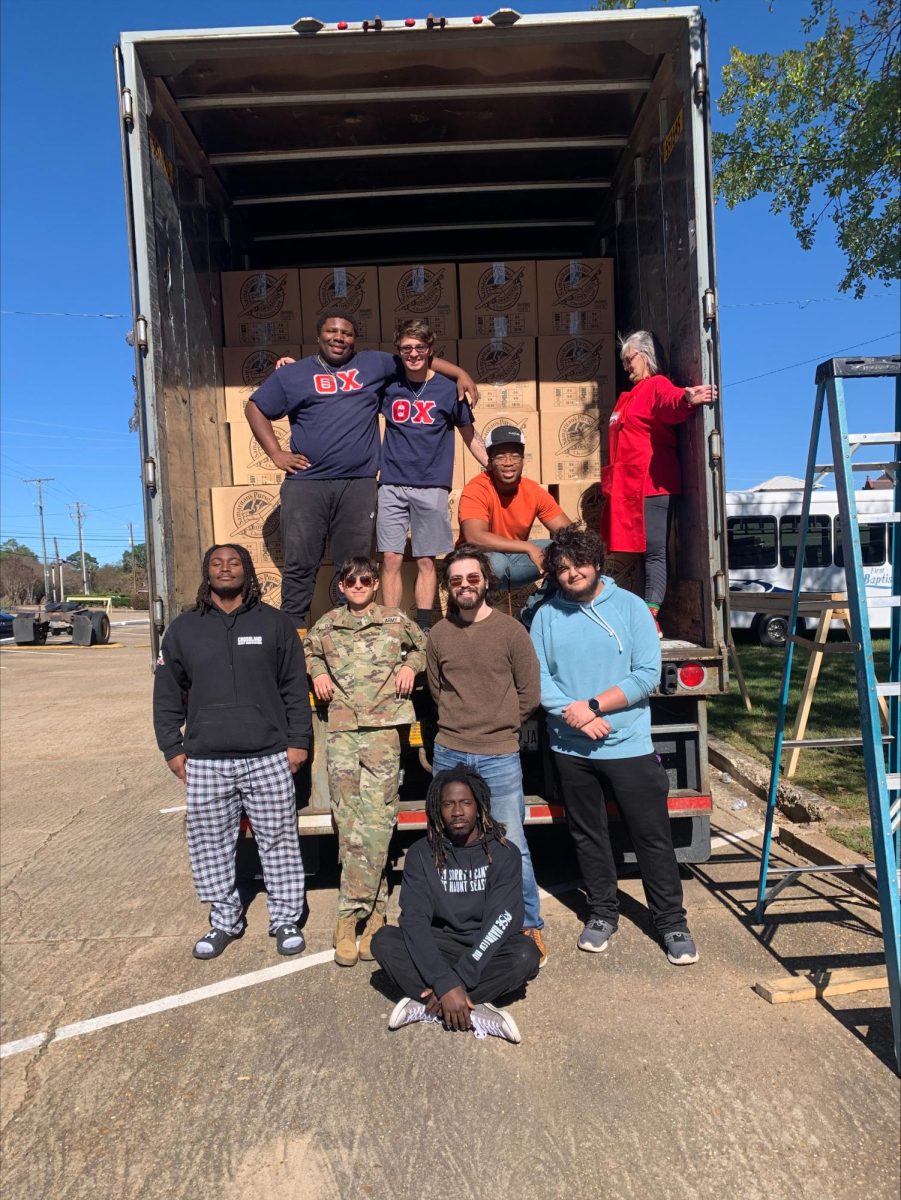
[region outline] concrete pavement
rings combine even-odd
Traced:
[[[869,965],[881,957],[877,909],[841,883],[809,879],[778,902],[761,933],[747,924],[756,882],[762,804],[732,812],[740,788],[718,784],[714,834],[727,834],[708,864],[685,871],[686,902],[702,960],[694,967],[673,968],[648,933],[640,882],[623,879],[621,929],[605,956],[577,952],[580,900],[565,832],[538,828],[530,834],[539,882],[556,892],[544,904],[551,961],[513,1010],[525,1038],[519,1047],[419,1025],[389,1034],[385,1022],[393,1002],[370,965],[343,971],[328,960],[335,902],[335,873],[328,860],[310,885],[307,953],[326,960],[232,991],[10,1055],[2,1062],[3,1197],[187,1199],[222,1197],[404,1200],[437,1190],[473,1200],[592,1200],[596,1197],[748,1198],[895,1197],[898,1192],[898,1082],[893,1070],[887,992],[871,992],[827,1002],[771,1007],[752,992],[753,981],[818,965]],[[3,1044],[283,964],[267,935],[264,896],[250,905],[248,934],[212,963],[195,963],[189,949],[206,920],[191,890],[180,814],[159,811],[183,803],[183,792],[154,749],[149,719],[150,675],[146,628],[116,629],[120,649],[0,649],[4,758],[0,874]]]

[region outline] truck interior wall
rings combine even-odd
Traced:
[[[688,107],[692,102],[689,63],[675,51],[663,57],[616,180],[614,193],[617,327],[621,333],[642,328],[653,332],[662,351],[661,371],[680,383],[704,379],[704,354],[698,285],[698,250],[694,212],[694,168]],[[686,641],[705,643],[705,613],[709,611],[711,566],[708,539],[709,505],[706,438],[713,419],[705,408],[679,429],[683,492],[676,504],[669,560],[679,566],[669,577],[666,606],[670,626]],[[681,124],[681,133],[674,137],[669,132]]]
[[[164,85],[156,79],[150,83],[148,128],[155,258],[151,265],[151,311],[146,316],[155,326],[160,353],[153,359],[158,438],[157,472],[161,480],[159,515],[166,567],[164,603],[167,621],[194,601],[203,554],[213,540],[209,488],[230,482],[231,466],[221,387],[221,304],[219,296],[219,272],[231,266],[231,251],[223,236],[222,209],[217,206],[215,184],[202,154]]]

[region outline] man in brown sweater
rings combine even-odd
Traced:
[[[461,763],[482,775],[491,790],[491,817],[506,826],[506,837],[521,851],[525,913],[523,932],[532,938],[540,952],[542,966],[547,958],[537,886],[523,827],[524,801],[518,738],[523,721],[537,708],[540,697],[539,665],[530,638],[521,623],[493,609],[486,601],[493,579],[485,552],[463,543],[444,560],[445,583],[448,591],[448,616],[431,628],[427,650],[427,670],[430,689],[438,710],[438,730],[434,748],[433,773],[448,770]]]

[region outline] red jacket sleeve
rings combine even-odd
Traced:
[[[668,424],[679,424],[686,421],[695,408],[685,399],[685,388],[678,387],[662,375],[654,376],[655,389],[651,402],[651,412],[656,419]]]

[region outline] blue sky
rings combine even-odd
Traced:
[[[0,374],[0,541],[12,536],[39,551],[36,488],[21,481],[39,476],[53,477],[44,490],[47,537],[57,536],[64,557],[77,548],[77,530],[69,506],[78,501],[86,505],[85,544],[101,562],[117,561],[128,544],[128,522],[134,522],[136,540],[143,540],[137,437],[130,433],[133,357],[123,338],[130,327],[128,277],[112,49],[121,28],[171,28],[290,23],[310,11],[324,20],[361,20],[375,11],[354,0],[341,7],[321,0],[258,0],[252,5],[234,0],[157,0],[136,10],[113,0],[97,0],[75,7],[60,0],[0,0],[2,87],[2,180]],[[717,214],[727,473],[728,487],[744,488],[775,474],[803,474],[814,391],[812,362],[841,353],[898,353],[899,289],[873,285],[861,302],[838,293],[843,267],[827,226],[812,252],[800,250],[785,217],[771,216],[764,198],[730,211],[720,203]],[[808,9],[807,0],[754,0],[722,0],[705,6],[709,24],[713,94],[731,45],[774,52],[803,43],[799,22]],[[881,384],[856,384],[853,429],[882,429],[889,418],[890,388]],[[424,15],[428,10],[389,1],[376,7],[384,20]],[[580,5],[541,1],[518,4],[520,12],[569,11]],[[455,17],[480,11],[474,6],[449,3],[438,11]],[[854,0],[842,6],[856,12],[865,0]]]

